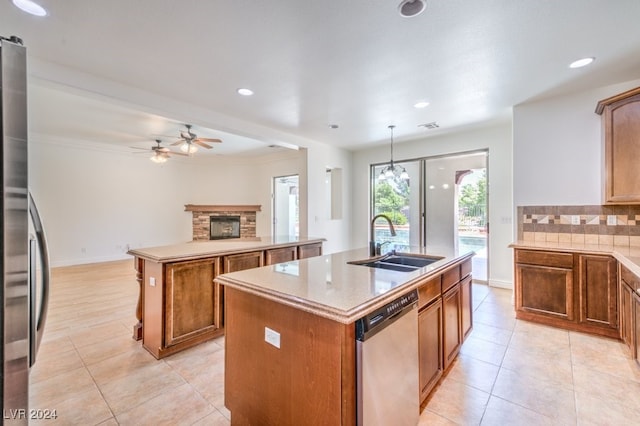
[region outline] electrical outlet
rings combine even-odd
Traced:
[[[265,327],[265,341],[270,344],[279,349],[280,349],[280,333],[277,332],[267,327]]]
[[[580,216],[578,215],[572,215],[571,218],[571,224],[574,225],[580,225]]]
[[[617,224],[617,219],[615,215],[607,215],[607,225],[614,226]]]

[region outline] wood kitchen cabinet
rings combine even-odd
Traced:
[[[620,293],[620,337],[627,347],[630,353],[634,357],[638,355],[635,353],[634,334],[634,290],[637,286],[637,279],[634,274],[629,271],[626,267],[620,264],[620,283],[619,287]]]
[[[235,272],[264,266],[264,257],[262,251],[256,251],[254,252],[250,252],[231,255],[224,256],[223,261],[223,269],[225,273]]]
[[[461,317],[462,301],[459,282],[457,283],[445,294],[442,296],[443,310],[443,367],[445,371],[458,355],[463,338],[461,324]]]
[[[292,261],[297,259],[298,248],[294,246],[292,247],[288,247],[271,249],[265,250],[265,264],[268,265]]]
[[[321,256],[322,254],[322,243],[313,243],[311,244],[302,245],[298,246],[298,259],[305,259],[310,257]]]
[[[619,337],[618,318],[618,302],[617,261],[611,256],[580,254],[578,258],[578,287],[579,291],[578,300],[578,323],[585,327],[585,329],[615,338]]]
[[[460,281],[461,305],[461,320],[462,336],[463,340],[466,339],[472,330],[473,322],[472,317],[473,319],[472,283],[472,279],[470,275],[467,276]]]
[[[438,275],[437,277],[430,279],[418,287],[419,312],[418,317],[419,373],[420,399],[421,403],[426,399],[444,372],[443,353],[443,314],[442,309],[441,286],[442,276]]]
[[[517,318],[578,331],[591,333],[615,338],[619,338],[617,262],[613,257],[606,255],[584,254],[538,250],[515,249],[515,306]]]
[[[159,359],[224,334],[225,304],[224,306],[225,290],[223,285],[214,283],[214,279],[220,274],[240,271],[264,266],[265,258],[271,263],[296,259],[298,254],[298,243],[283,247],[280,245],[238,252],[224,252],[224,245],[220,254],[193,260],[184,259],[160,261],[136,257],[135,265],[141,291],[140,296],[139,322],[134,329],[134,338],[142,338],[143,347]],[[321,250],[322,242],[307,244],[316,248],[305,252],[308,257]]]
[[[640,366],[640,296],[637,292],[633,292],[633,306],[632,310],[633,314],[632,343],[632,351],[633,357],[638,365]]]
[[[573,255],[569,253],[550,252],[529,250],[521,250],[517,249],[515,253],[515,305],[517,318],[528,320],[536,320],[553,325],[560,321],[567,322],[574,320]]]
[[[149,268],[150,277],[144,300],[145,306],[145,319],[147,326],[143,330],[143,344],[156,358],[160,358],[222,334],[222,299],[219,286],[212,281],[220,272],[220,259],[216,257],[204,260],[170,263],[166,264],[164,270],[164,286],[161,285],[163,272],[161,268]]]
[[[640,87],[597,102],[596,112],[602,116],[602,126],[604,142],[604,204],[640,204],[640,176],[637,172],[637,160],[640,156],[640,104]]]

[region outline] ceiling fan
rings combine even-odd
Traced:
[[[168,148],[161,146],[161,139],[156,139],[155,141],[157,145],[150,148],[150,149],[146,148],[132,147],[134,149],[138,149],[153,153],[154,154],[150,157],[151,161],[158,163],[162,163],[166,162],[171,155],[189,156],[186,154],[172,151]]]
[[[208,149],[213,147],[206,143],[220,143],[223,141],[219,139],[205,138],[199,138],[196,134],[191,131],[191,125],[185,123],[186,131],[180,131],[180,140],[177,141],[171,144],[172,146],[181,145],[180,150],[188,154],[191,154],[197,151],[198,146]]]

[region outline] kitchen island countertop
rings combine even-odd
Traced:
[[[274,237],[260,237],[203,241],[192,241],[169,245],[128,250],[128,254],[144,259],[161,263],[208,258],[213,256],[226,255],[248,251],[269,249],[294,245],[311,244],[325,241],[325,238],[311,238],[287,236],[278,236]]]
[[[350,264],[348,262],[358,261],[370,258],[368,249],[363,248],[237,272],[220,275],[214,280],[220,284],[247,292],[308,312],[345,324],[349,324],[398,297],[414,289],[429,276],[439,274],[452,265],[472,256],[474,251],[460,253],[450,249],[425,248],[413,247],[402,252],[440,257],[444,258],[429,265],[410,272],[401,272]]]

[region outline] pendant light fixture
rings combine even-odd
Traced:
[[[393,129],[396,127],[393,125],[388,126],[391,132],[390,142],[391,140],[390,149],[391,153],[390,164],[383,169],[378,177],[379,182],[380,181],[393,179],[394,177],[398,177],[403,180],[408,180],[409,176],[405,168],[401,166],[394,165],[393,154]]]

